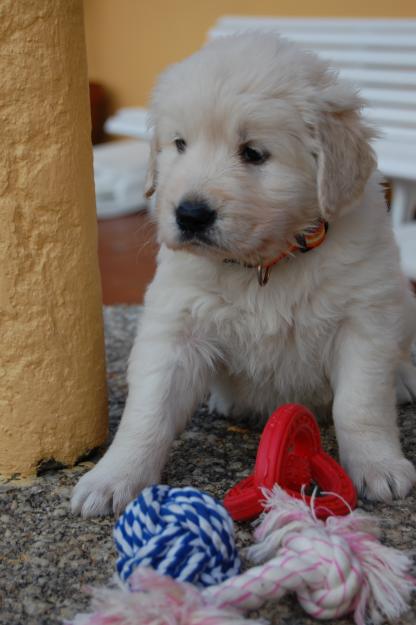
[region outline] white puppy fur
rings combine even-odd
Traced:
[[[331,407],[342,462],[360,491],[369,498],[384,500],[407,495],[416,478],[415,468],[402,454],[397,426],[395,380],[405,401],[415,395],[416,375],[410,361],[410,347],[414,335],[415,306],[401,269],[370,142],[373,133],[360,115],[362,102],[352,88],[340,81],[322,60],[273,34],[256,33],[217,40],[163,74],[155,90],[152,108],[154,135],[148,184],[149,194],[157,187],[155,215],[161,245],[156,276],[149,288],[128,368],[129,393],[121,424],[112,445],[96,467],[78,482],[72,500],[73,510],[87,516],[121,510],[143,487],[159,481],[173,439],[183,430],[199,402],[211,391],[211,405],[225,412],[269,414],[283,402],[301,402],[316,411]],[[254,268],[246,267],[278,256],[294,237],[322,217],[330,223],[325,243],[307,254],[295,254],[274,266],[267,286],[259,286]],[[175,210],[184,201],[204,201],[217,214],[204,239],[184,237],[175,218]],[[262,158],[254,164],[246,153],[247,146]]]

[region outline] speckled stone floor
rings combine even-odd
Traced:
[[[114,572],[115,554],[112,541],[113,518],[81,519],[69,513],[70,491],[80,475],[92,465],[90,460],[71,470],[50,471],[26,484],[11,483],[0,486],[0,625],[50,625],[60,623],[86,608],[89,599],[82,590],[83,586],[105,584]],[[236,423],[215,415],[208,415],[205,409],[201,408],[186,431],[174,445],[164,477],[166,483],[178,486],[191,484],[219,497],[234,483],[248,473],[254,462],[260,431],[244,422]],[[137,307],[120,307],[106,308],[105,313],[111,429],[113,433],[120,417],[126,394],[125,369],[138,313]],[[416,491],[408,499],[389,505],[362,503],[365,509],[381,517],[385,542],[404,549],[415,548],[416,506]],[[274,625],[311,625],[316,622],[306,617],[294,600],[289,598],[272,608],[260,612]],[[400,422],[404,448],[408,457],[416,461],[416,406],[409,406],[401,411]],[[335,453],[333,428],[322,428],[325,449],[331,453]],[[240,546],[250,542],[250,525],[238,526],[237,537]],[[416,601],[411,611],[397,622],[401,625],[414,625],[416,621]],[[351,619],[338,620],[339,625],[347,625]]]

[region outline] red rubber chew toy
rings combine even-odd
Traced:
[[[355,488],[351,480],[339,464],[322,449],[319,428],[313,415],[307,408],[296,404],[286,404],[275,411],[269,419],[262,434],[257,454],[254,473],[240,482],[228,491],[224,499],[224,505],[234,520],[238,521],[247,520],[257,517],[263,510],[262,502],[264,498],[260,489],[264,488],[271,489],[276,482],[289,494],[297,499],[302,498],[301,490],[304,485],[307,491],[317,484],[324,494],[316,496],[314,504],[315,513],[318,518],[325,519],[331,515],[345,515],[355,508],[357,498]],[[305,502],[309,504],[312,496],[304,495]]]

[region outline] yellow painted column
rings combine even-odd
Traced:
[[[0,273],[0,475],[32,475],[42,463],[49,461],[70,465],[82,455],[105,441],[107,428],[104,354],[100,288],[98,264],[86,58],[81,0],[3,0],[0,4]]]

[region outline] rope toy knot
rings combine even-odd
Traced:
[[[301,535],[293,534],[286,537],[283,542],[283,547],[280,552],[281,566],[290,574],[296,561],[297,574],[290,584],[290,577],[285,580],[285,589],[297,591],[299,601],[306,612],[315,618],[324,619],[336,618],[351,611],[355,605],[357,594],[362,585],[364,576],[360,563],[344,538],[337,535],[330,535],[321,528],[307,528]]]
[[[160,573],[181,581],[192,583],[200,587],[218,584],[240,572],[241,564],[235,547],[233,523],[223,506],[209,495],[193,488],[170,488],[165,485],[157,485],[144,490],[138,498],[129,504],[115,526],[114,537],[119,557],[117,561],[117,570],[122,580],[127,581],[132,573],[138,566],[149,567]]]

